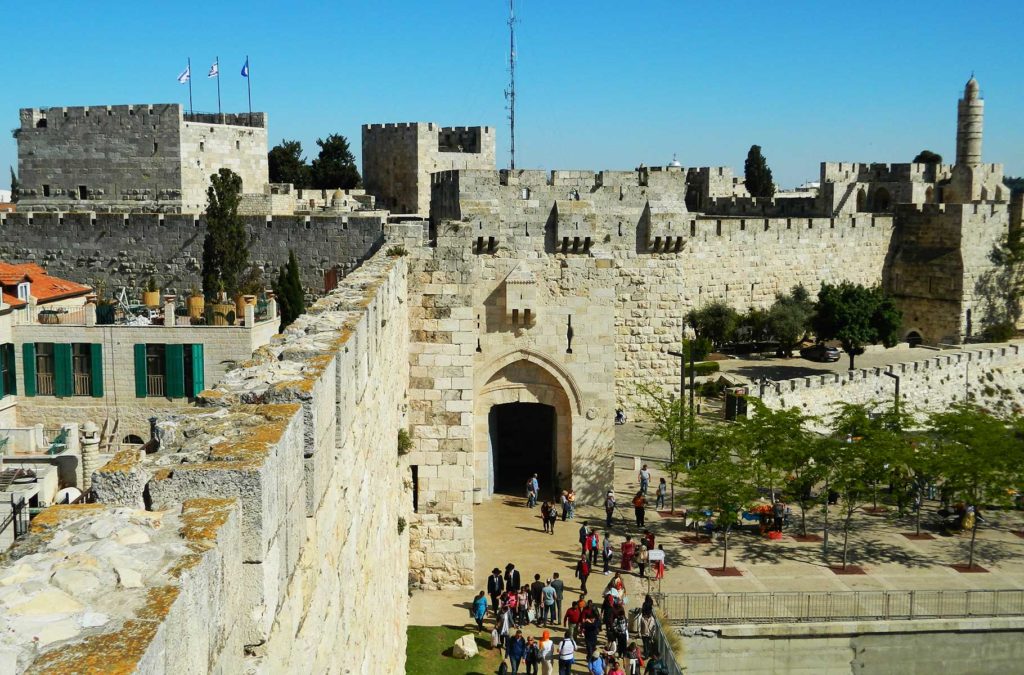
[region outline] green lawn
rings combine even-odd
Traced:
[[[490,648],[490,635],[470,630],[464,627],[438,626],[409,626],[408,631],[407,658],[406,675],[493,675],[497,670],[500,660],[497,651]],[[480,654],[469,660],[454,659],[451,655],[455,640],[468,633],[475,633]]]

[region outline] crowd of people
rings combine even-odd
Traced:
[[[651,477],[645,464],[638,476],[640,487],[633,502],[637,525],[643,531],[637,540],[628,534],[616,545],[610,531],[614,520],[615,496],[610,490],[606,502],[607,516],[603,533],[582,521],[578,534],[580,553],[574,572],[580,584],[579,597],[567,599],[565,584],[558,572],[524,577],[512,562],[491,571],[485,589],[472,602],[471,614],[480,630],[485,630],[489,614],[492,621],[491,644],[501,652],[508,673],[570,674],[579,652],[582,648],[588,673],[592,675],[657,675],[665,671],[657,647],[653,597],[647,594],[641,606],[631,610],[622,575],[634,572],[641,577],[662,578],[665,570],[664,551],[642,517]],[[562,522],[575,518],[575,492],[566,489],[557,499],[540,502],[543,532],[553,534],[560,506]],[[598,598],[589,596],[588,581],[601,560],[602,574],[609,577]],[[539,503],[539,483],[536,473],[526,481],[527,505],[531,509]],[[659,507],[664,503],[664,479],[658,489]],[[543,630],[538,638],[528,633],[531,626]]]

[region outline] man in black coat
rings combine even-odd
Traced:
[[[493,611],[497,614],[500,596],[504,589],[505,584],[499,568],[494,568],[488,579],[487,586],[487,592],[491,599]]]
[[[506,565],[504,578],[506,590],[516,592],[520,589],[521,583],[519,571],[514,568],[514,564],[509,563]]]

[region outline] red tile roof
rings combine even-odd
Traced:
[[[38,303],[43,304],[54,301],[84,295],[92,291],[91,287],[48,275],[45,269],[34,263],[13,264],[0,262],[0,282],[4,302],[14,307],[24,306],[26,302],[17,298],[17,287],[21,282],[28,281],[31,286],[31,295],[36,298]]]

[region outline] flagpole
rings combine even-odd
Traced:
[[[249,110],[249,126],[252,127],[252,121],[251,117],[252,115],[251,92],[251,66],[248,55],[246,57],[246,69],[247,77],[246,75],[248,96]]]
[[[223,119],[221,107],[221,93],[220,88],[219,65],[219,57],[215,57],[215,61],[217,68],[217,73],[216,77],[217,81],[218,111],[218,117],[221,123],[223,123]]]
[[[187,64],[188,79],[189,91],[189,107],[190,115],[194,114],[194,111],[192,97],[192,82],[190,62],[190,57],[188,57]]]

